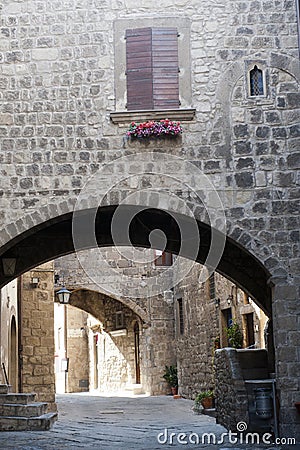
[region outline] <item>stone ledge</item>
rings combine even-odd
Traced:
[[[178,121],[192,121],[195,116],[196,109],[192,108],[186,109],[179,109],[157,110],[150,110],[128,111],[124,111],[114,112],[110,113],[110,117],[111,121],[115,124],[128,124],[133,121],[141,122],[149,120],[160,120],[168,118],[168,119]]]

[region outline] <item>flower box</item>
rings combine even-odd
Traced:
[[[176,137],[182,133],[182,128],[179,122],[172,121],[168,119],[164,119],[159,121],[150,121],[141,123],[131,122],[129,129],[126,134],[128,137],[140,139],[145,138],[160,138],[169,137],[173,138]]]

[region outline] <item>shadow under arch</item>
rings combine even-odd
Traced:
[[[18,235],[0,249],[0,258],[7,257],[16,257],[16,268],[13,276],[5,276],[1,266],[0,281],[0,288],[16,277],[40,264],[71,253],[75,252],[72,231],[72,212],[48,220]],[[227,236],[223,253],[216,270],[218,272],[235,283],[241,288],[270,316],[272,303],[271,288],[269,282],[270,274],[260,261],[243,246]],[[175,254],[179,254],[181,246],[181,236],[176,218],[188,228],[190,217],[177,213],[172,213],[172,217],[166,210],[151,208],[140,211],[139,207],[134,205],[127,205],[123,207],[129,208],[136,213],[130,225],[129,234],[132,246],[150,248],[149,235],[153,230],[161,229],[167,238],[166,250]],[[95,232],[98,247],[115,246],[111,233],[111,222],[117,205],[99,207],[95,216]],[[211,237],[211,228],[201,221],[197,221],[200,238],[200,243],[196,259],[199,263],[204,264],[210,249]],[[81,217],[91,217],[91,210],[81,210]],[[83,242],[80,250],[92,248]],[[117,245],[129,245],[125,238],[124,242],[118,241]],[[180,255],[189,258],[188,254]]]

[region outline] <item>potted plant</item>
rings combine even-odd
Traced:
[[[237,322],[233,321],[230,327],[226,328],[226,332],[228,340],[229,346],[238,349],[242,348],[243,344],[243,335]]]
[[[213,407],[213,403],[214,395],[213,390],[205,390],[207,391],[203,391],[197,394],[194,401],[194,410],[195,412],[199,410],[200,409],[200,405],[202,405],[204,409],[210,409]]]
[[[177,367],[173,365],[169,365],[171,366],[165,366],[165,372],[163,376],[163,377],[169,385],[171,389],[172,394],[175,395],[177,394],[178,388],[178,384]]]

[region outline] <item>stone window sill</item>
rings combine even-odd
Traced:
[[[114,112],[110,113],[110,117],[111,121],[115,124],[128,124],[131,122],[144,122],[150,120],[160,120],[168,118],[169,120],[178,121],[191,121],[194,119],[196,110],[192,108],[186,109],[179,109],[157,110],[150,110],[128,111],[124,111]]]

